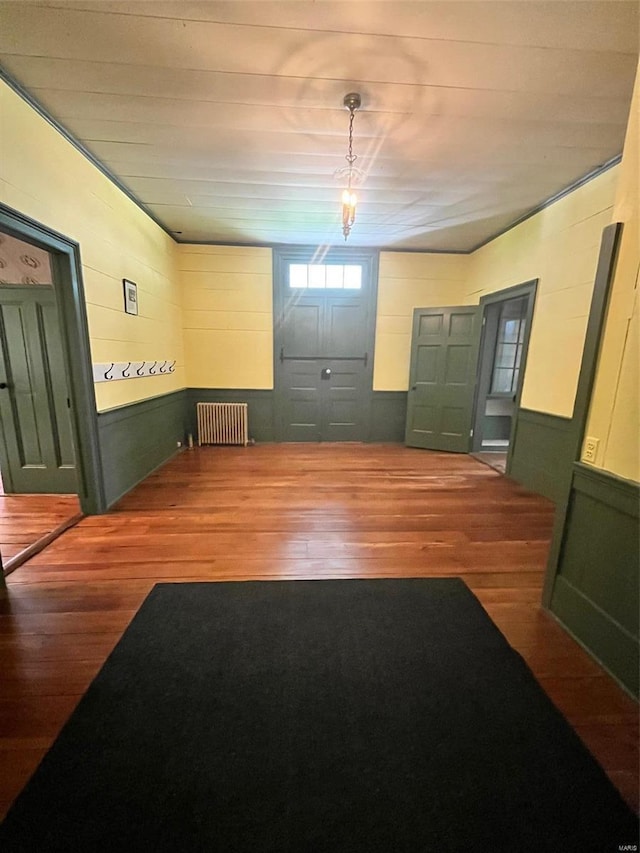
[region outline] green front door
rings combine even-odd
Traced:
[[[279,253],[276,271],[276,386],[278,405],[278,437],[285,441],[362,441],[368,439],[370,402],[372,391],[372,352],[375,316],[375,292],[372,254],[334,251],[319,263],[307,263],[305,255],[295,251]]]
[[[469,451],[482,312],[477,306],[418,308],[414,310],[410,374],[405,442],[408,446],[465,453]]]
[[[9,493],[73,493],[77,491],[74,449],[69,414],[67,384],[54,289],[50,286],[3,286],[0,290],[0,411],[2,470],[5,491]]]

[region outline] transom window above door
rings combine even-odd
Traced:
[[[322,264],[308,264],[290,263],[289,268],[289,288],[322,289],[361,290],[362,286],[362,265]]]

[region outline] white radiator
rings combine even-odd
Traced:
[[[248,445],[248,403],[197,403],[198,442],[200,446],[204,444],[227,445]]]

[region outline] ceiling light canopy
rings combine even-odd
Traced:
[[[342,224],[344,237],[346,241],[354,224],[357,200],[356,194],[352,188],[352,184],[354,176],[354,163],[358,156],[353,153],[353,127],[355,112],[361,105],[361,97],[359,93],[348,93],[343,100],[343,105],[348,109],[350,114],[349,123],[349,133],[348,152],[345,158],[348,164],[347,179],[348,177],[348,184],[342,195]]]

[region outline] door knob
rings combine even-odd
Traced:
[[[0,382],[0,389],[2,389],[3,390],[8,388],[9,386],[8,384],[4,382]]]

